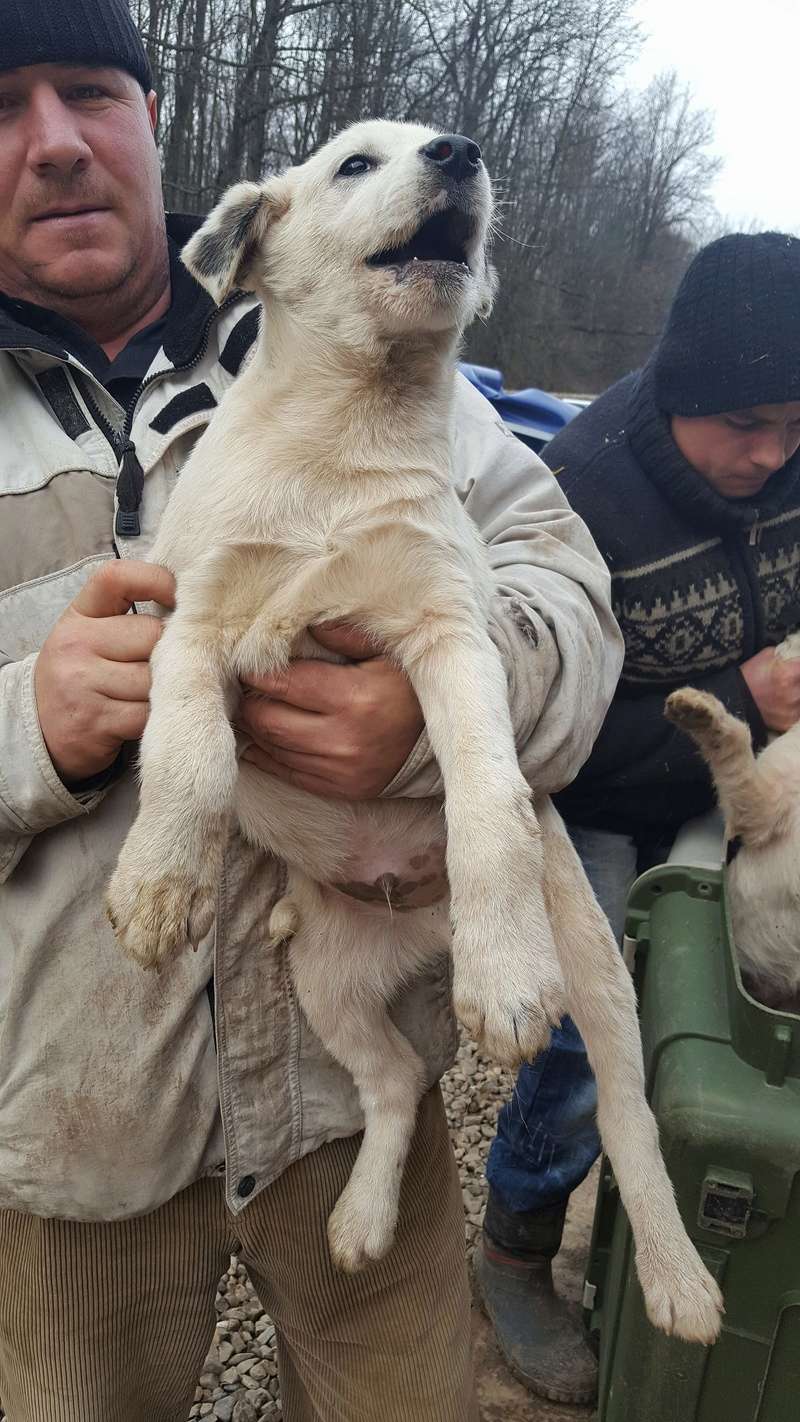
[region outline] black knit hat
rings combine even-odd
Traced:
[[[800,238],[768,231],[760,234],[729,234],[713,242],[698,252],[678,288],[653,362],[655,403],[665,412],[687,416],[700,416],[800,400]]]
[[[133,75],[147,93],[152,87],[151,70],[141,37],[133,22],[126,0],[0,0],[0,71],[40,64],[72,62],[122,69]]]

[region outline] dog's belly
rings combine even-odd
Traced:
[[[352,898],[370,906],[400,912],[430,905],[442,900],[448,893],[444,841],[434,842],[422,847],[408,846],[402,843],[377,845],[367,835],[358,834],[355,843],[348,853],[342,876],[332,886]]]
[[[337,889],[358,903],[385,911],[400,911],[432,905],[444,899],[449,891],[446,873],[446,824],[441,803],[434,800],[392,800],[355,803],[317,797],[268,775],[246,762],[240,762],[236,806],[241,831],[250,842],[295,866],[317,882]]]

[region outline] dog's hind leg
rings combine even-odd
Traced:
[[[546,801],[540,806],[545,858],[545,893],[565,982],[570,1013],[582,1035],[598,1087],[598,1125],[605,1150],[611,1162],[634,1237],[637,1269],[649,1318],[657,1327],[687,1340],[710,1344],[718,1335],[722,1302],[719,1290],[697,1254],[682,1223],[660,1151],[656,1124],[646,1100],[643,1061],[633,986],[606,919],[591,890],[576,851],[563,831],[553,806]]]
[[[756,845],[766,843],[773,837],[788,806],[786,790],[779,776],[771,772],[768,761],[755,760],[749,726],[728,712],[716,697],[690,686],[671,693],[665,704],[665,716],[694,740],[710,768],[721,808],[725,817],[728,837],[741,836],[745,843]]]
[[[385,1255],[394,1241],[403,1171],[415,1125],[417,1106],[425,1085],[424,1063],[389,1018],[386,1006],[403,979],[420,961],[403,962],[402,937],[409,928],[409,916],[365,911],[335,891],[323,891],[295,870],[291,869],[286,894],[298,909],[298,930],[290,945],[290,965],[298,1000],[309,1023],[327,1050],[353,1077],[364,1116],[364,1136],[351,1176],[328,1221],[328,1237],[333,1262],[343,1271],[354,1272]],[[431,946],[442,938],[427,931]]]

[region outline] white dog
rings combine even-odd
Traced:
[[[151,712],[141,751],[141,807],[109,889],[109,912],[124,949],[146,967],[207,933],[212,922],[226,830],[234,813],[245,836],[288,863],[287,888],[269,923],[273,939],[291,938],[290,966],[302,1008],[321,1041],[354,1078],[364,1110],[365,1134],[354,1170],[328,1224],[335,1263],[350,1271],[385,1253],[394,1238],[400,1180],[422,1087],[422,1063],[386,1013],[400,985],[452,944],[455,1011],[497,1059],[511,1065],[540,1051],[567,1003],[586,1041],[599,1089],[599,1124],[636,1237],[638,1270],[652,1321],[686,1338],[710,1342],[718,1333],[721,1298],[682,1227],[646,1103],[634,995],[619,954],[555,811],[545,799],[534,808],[516,758],[503,668],[486,626],[496,592],[482,545],[450,482],[450,421],[456,343],[467,322],[491,305],[493,278],[485,255],[492,210],[490,185],[476,144],[419,127],[378,121],[356,125],[286,175],[232,188],[184,251],[188,267],[219,302],[235,286],[256,290],[268,312],[254,359],[227,395],[188,462],[169,504],[151,557],[177,574],[177,605],[154,655]],[[329,619],[345,619],[371,634],[409,674],[445,786],[445,816],[436,801],[347,803],[316,798],[238,763],[231,721],[241,676],[273,672],[294,656],[324,655],[306,629]],[[397,914],[364,904],[335,886],[396,869],[398,859],[439,853],[445,831],[450,901]]]
[[[776,737],[755,757],[749,726],[734,716],[712,695],[688,687],[672,693],[666,703],[666,716],[693,737],[709,766],[723,813],[729,849],[728,893],[734,942],[748,990],[768,1006],[800,1011],[800,722]],[[800,633],[795,633],[776,648],[776,657],[787,660],[800,658]]]

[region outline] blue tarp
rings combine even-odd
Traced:
[[[498,370],[462,362],[459,367],[466,377],[493,405],[507,425],[517,434],[539,447],[550,439],[578,413],[577,407],[544,391],[534,388],[511,392],[504,390],[502,374]]]

